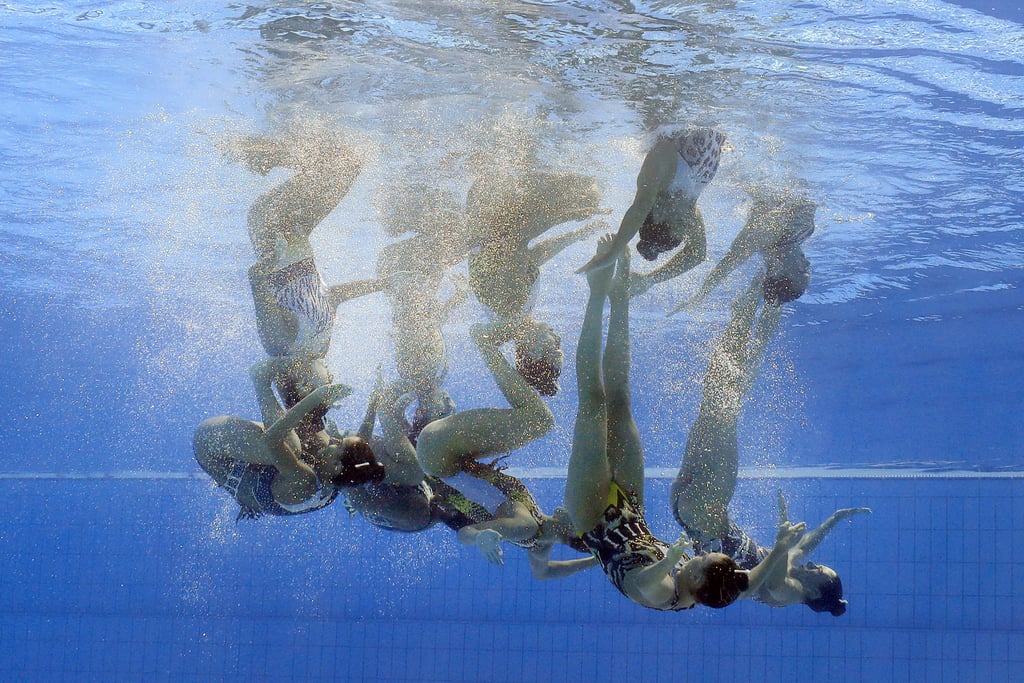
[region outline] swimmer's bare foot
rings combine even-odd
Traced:
[[[272,170],[283,163],[286,154],[285,147],[282,143],[275,139],[258,136],[246,136],[229,142],[223,148],[225,156],[233,161],[245,164],[251,171],[265,176]]]
[[[608,295],[615,268],[615,261],[609,257],[613,244],[614,237],[611,233],[600,236],[595,256],[592,262],[602,260],[602,264],[590,269],[586,273],[591,292],[591,296],[604,297]]]
[[[612,301],[628,301],[630,297],[630,266],[631,262],[628,248],[619,254],[615,268],[615,272],[609,296]]]

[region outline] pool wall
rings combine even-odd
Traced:
[[[802,675],[821,681],[1016,681],[1024,679],[1024,621],[1013,591],[1024,579],[1024,529],[1012,523],[1024,517],[1024,478],[970,475],[741,479],[736,516],[760,539],[771,541],[775,489],[788,492],[793,517],[818,522],[839,506],[867,505],[875,512],[839,526],[814,557],[840,570],[851,607],[840,619],[796,607],[780,610],[745,602],[720,611],[661,613],[636,607],[616,592],[598,569],[553,583],[533,581],[520,550],[508,548],[505,567],[491,567],[442,527],[415,536],[380,532],[338,506],[315,515],[234,523],[232,504],[223,493],[192,474],[123,473],[82,479],[7,474],[0,482],[6,512],[0,522],[0,645],[0,680],[337,681],[577,681],[782,680]],[[668,479],[651,479],[647,500],[653,529],[668,539],[677,533],[666,510]],[[545,507],[557,501],[564,482],[557,479],[529,480]]]

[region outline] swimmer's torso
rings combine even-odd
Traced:
[[[293,314],[298,322],[298,330],[294,342],[286,355],[293,353],[297,350],[315,357],[324,357],[330,344],[331,329],[334,321],[334,311],[330,302],[330,292],[321,277],[312,257],[291,263],[268,274],[267,280],[279,306]]]
[[[470,255],[469,264],[470,285],[478,301],[486,307],[496,316],[503,319],[509,319],[523,316],[530,309],[536,294],[536,287],[539,277],[539,269],[525,250],[514,250],[495,243],[490,243]]]
[[[372,483],[347,489],[345,495],[348,506],[376,526],[393,531],[413,532],[425,530],[435,523],[431,503],[433,495],[425,480],[418,485],[410,486],[382,483]]]

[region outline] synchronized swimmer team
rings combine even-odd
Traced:
[[[537,579],[560,578],[599,564],[617,590],[639,605],[661,611],[724,606],[745,597],[778,607],[800,603],[838,617],[846,608],[840,577],[831,569],[806,558],[836,525],[867,508],[842,508],[814,530],[790,521],[782,494],[775,546],[764,549],[735,524],[728,511],[738,478],[738,418],[785,305],[805,293],[810,267],[801,245],[814,230],[815,203],[788,191],[770,190],[754,195],[747,223],[692,297],[671,310],[697,306],[742,263],[758,254],[765,268],[733,302],[731,319],[709,358],[701,401],[670,496],[670,508],[683,533],[671,544],[652,535],[645,520],[643,448],[631,406],[629,299],[704,262],[707,250],[706,228],[697,201],[717,172],[725,135],[710,128],[687,128],[658,134],[638,173],[636,194],[616,233],[600,236],[595,255],[582,269],[590,286],[576,356],[578,403],[563,507],[546,514],[523,482],[504,471],[497,458],[543,437],[556,425],[544,398],[557,394],[563,358],[560,334],[548,323],[534,318],[534,305],[544,264],[568,246],[599,231],[604,211],[594,177],[532,170],[485,175],[472,182],[464,207],[446,193],[423,189],[418,212],[396,211],[384,217],[384,232],[392,237],[415,233],[381,249],[375,278],[327,287],[320,275],[309,238],[314,228],[343,200],[362,169],[363,158],[337,135],[318,135],[316,140],[250,137],[231,145],[228,155],[262,176],[281,166],[294,174],[254,202],[247,224],[256,259],[249,271],[258,335],[268,357],[250,369],[262,421],[224,415],[202,421],[192,440],[198,464],[240,504],[239,517],[304,514],[339,500],[372,524],[392,531],[419,532],[442,522],[496,565],[504,562],[503,542],[524,548]],[[325,362],[339,306],[352,298],[383,291],[390,307],[397,379],[388,383],[380,370],[362,423],[350,431],[337,428],[326,413],[352,390],[334,380]],[[471,337],[508,406],[458,410],[443,385],[449,365],[441,328],[470,291],[492,318],[471,327]],[[445,481],[463,473],[492,488],[502,502],[491,510]],[[443,303],[438,298],[447,273],[468,260],[469,282]],[[666,262],[643,275],[632,271],[628,245],[638,234],[637,252],[651,262],[672,251]],[[561,236],[539,239],[560,224],[590,221]],[[580,553],[577,559],[551,560],[555,544]]]

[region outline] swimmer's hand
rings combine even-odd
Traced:
[[[781,489],[777,491],[777,501],[779,509],[779,523],[780,525],[788,521],[789,518],[788,513],[788,507],[786,499]]]
[[[806,523],[802,522],[796,523],[792,523],[785,521],[780,524],[774,547],[781,550],[789,550],[797,546],[797,545],[803,537],[806,530]]]
[[[620,246],[613,244],[608,251],[600,251],[585,264],[574,272],[577,274],[586,273],[596,269],[612,265],[618,257],[620,250],[626,246]]]
[[[675,542],[671,546],[670,550],[679,554],[679,556],[690,553],[692,554],[693,548],[691,539],[686,532],[682,532]]]
[[[332,383],[320,387],[313,393],[320,392],[320,401],[322,405],[329,407],[335,407],[345,398],[353,393],[353,389],[349,385],[342,383]]]
[[[838,510],[831,516],[830,520],[834,520],[835,523],[851,518],[855,515],[865,513],[869,514],[873,511],[870,508],[862,507],[856,508],[847,508]]]
[[[490,529],[486,529],[479,532],[475,540],[477,546],[488,562],[499,566],[504,564],[503,559],[503,551],[500,544],[503,536],[497,531]]]

